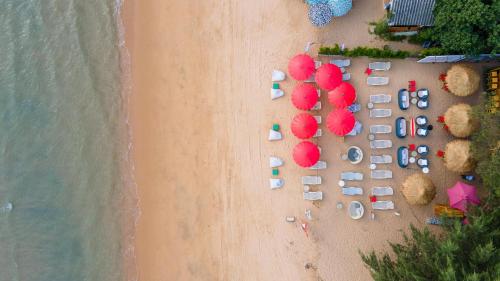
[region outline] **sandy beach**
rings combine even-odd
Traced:
[[[431,109],[424,113],[432,120],[459,100],[442,91],[437,78],[449,65],[422,65],[413,60],[393,61],[393,68],[383,75],[391,78],[389,86],[374,89],[366,86],[364,70],[371,60],[364,58],[354,59],[349,70],[363,110],[356,115],[365,127],[363,134],[344,141],[328,133],[325,124],[321,125],[324,135],[317,142],[323,148],[322,160],[328,161],[329,169],[314,173],[294,165],[290,151],[298,141],[289,130],[290,120],[297,111],[291,104],[289,97],[296,82],[289,78],[281,84],[286,97],[272,102],[269,97],[270,75],[273,69],[286,70],[288,59],[302,51],[307,41],[320,42],[325,45],[344,42],[347,47],[360,45],[381,46],[385,43],[375,39],[368,32],[368,23],[383,16],[382,1],[355,0],[353,10],[324,29],[316,29],[308,23],[306,5],[300,0],[211,1],[191,1],[125,0],[126,41],[131,55],[132,73],[131,120],[135,174],[139,190],[141,214],[136,232],[136,249],[139,280],[333,280],[338,281],[371,280],[368,270],[362,264],[358,251],[388,249],[387,241],[398,241],[411,222],[419,226],[431,212],[431,207],[408,207],[398,190],[403,179],[416,170],[402,170],[394,163],[389,166],[396,176],[388,184],[394,186],[396,207],[401,216],[396,216],[391,212],[378,212],[373,222],[366,216],[359,221],[352,221],[343,210],[336,210],[336,202],[342,202],[346,207],[351,199],[342,195],[336,184],[341,171],[355,170],[364,172],[368,179],[363,184],[365,195],[356,199],[369,206],[368,194],[371,187],[379,183],[369,179],[368,159],[356,166],[340,161],[340,154],[350,145],[359,145],[368,157],[370,153],[366,134],[369,124],[392,124],[397,116],[413,117],[420,113],[416,108],[404,113],[392,102],[393,118],[381,121],[370,119],[365,105],[371,93],[390,93],[394,97],[398,89],[407,86],[408,80],[417,80],[417,86],[428,87],[433,95]],[[300,176],[318,173],[323,177],[324,184],[319,187],[325,194],[325,201],[315,205],[303,200]],[[435,152],[451,139],[443,130],[436,128],[428,139],[397,140],[391,135],[395,148],[387,152],[395,157],[396,147],[412,142],[429,144]],[[438,195],[434,202],[444,202],[444,190],[459,176],[442,172],[441,161],[433,156],[431,174],[438,188]],[[270,155],[281,156],[286,163],[279,173],[287,182],[282,190],[270,191],[268,180],[272,174],[267,162]],[[313,217],[309,237],[305,236],[298,223],[292,224],[285,222],[286,215],[304,219],[304,209],[311,209]],[[273,123],[280,123],[285,137],[282,142],[272,143],[267,142],[268,131]],[[318,114],[325,120],[330,109],[324,92],[321,98],[324,107]],[[326,63],[329,58],[318,58]]]

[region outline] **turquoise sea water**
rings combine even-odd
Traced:
[[[124,267],[132,263],[133,253],[128,240],[135,212],[134,186],[128,173],[128,147],[126,119],[126,99],[123,94],[122,77],[123,63],[120,46],[119,3],[114,0],[0,0],[0,281],[33,281],[126,280]]]

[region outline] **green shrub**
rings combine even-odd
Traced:
[[[376,22],[371,22],[369,26],[373,26],[373,31],[369,30],[369,34],[374,34],[379,38],[386,41],[402,41],[407,37],[405,36],[401,36],[395,35],[389,31],[389,26],[387,21],[387,17],[384,17],[384,18]]]
[[[448,54],[445,51],[440,48],[436,47],[434,47],[432,48],[425,49],[421,51],[420,50],[419,57],[433,56],[444,55]]]
[[[392,58],[403,59],[411,56],[410,52],[398,50],[397,51],[391,50],[387,45],[382,49],[378,48],[374,48],[359,46],[352,49],[346,48],[342,51],[338,44],[333,47],[321,47],[319,51],[319,55],[339,55],[347,57],[357,57],[366,56],[372,58]]]

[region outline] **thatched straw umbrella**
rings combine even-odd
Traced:
[[[449,107],[444,116],[444,122],[448,127],[449,131],[452,135],[456,137],[463,138],[470,136],[477,128],[479,124],[472,116],[472,107],[468,104],[461,103]]]
[[[461,64],[453,66],[448,70],[445,81],[450,92],[451,92],[457,96],[468,96],[473,94],[479,89],[480,81],[480,77],[478,73],[473,69]]]
[[[444,161],[445,167],[451,171],[459,173],[463,173],[470,172],[475,169],[475,161],[473,158],[471,148],[471,142],[467,140],[453,140],[446,145],[444,153]]]
[[[417,173],[410,176],[403,182],[402,186],[402,192],[408,203],[412,205],[425,205],[431,202],[434,198],[436,194],[436,188],[430,178],[422,173]]]

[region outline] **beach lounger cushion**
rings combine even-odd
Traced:
[[[371,125],[370,128],[370,133],[373,134],[388,134],[392,132],[392,127],[389,125]]]
[[[374,141],[370,141],[370,147],[373,149],[380,149],[391,148],[392,146],[392,141],[390,140],[372,140]]]
[[[392,187],[373,187],[371,191],[371,194],[374,196],[389,196],[393,195],[393,191]]]
[[[371,173],[371,178],[374,179],[392,179],[392,171],[390,170],[372,170]]]
[[[389,62],[371,62],[373,63],[369,63],[369,69],[377,71],[388,71],[391,67],[391,63]]]
[[[392,98],[390,95],[384,94],[378,94],[376,95],[370,95],[370,102],[375,104],[386,103],[390,103]]]
[[[273,70],[272,75],[272,82],[277,82],[284,81],[286,77],[286,75],[283,71],[277,70]]]
[[[348,181],[362,181],[363,179],[363,174],[359,172],[341,172],[341,180]]]
[[[371,86],[380,86],[389,84],[389,78],[387,77],[377,77],[371,76],[367,78],[367,84]]]
[[[386,118],[391,116],[392,114],[392,109],[371,109],[369,114],[371,118]]]
[[[388,164],[392,163],[392,156],[390,155],[374,155],[370,156],[370,163],[375,164]]]
[[[322,180],[320,176],[303,176],[302,179],[302,184],[305,185],[317,185],[321,184]]]

